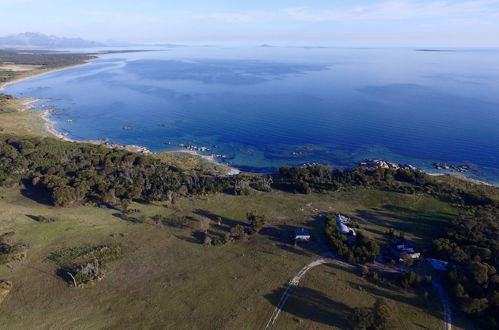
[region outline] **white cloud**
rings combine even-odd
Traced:
[[[327,21],[368,20],[403,20],[416,19],[470,17],[480,15],[490,18],[499,13],[497,7],[499,0],[474,0],[461,2],[439,1],[401,1],[390,1],[368,6],[358,6],[345,10],[311,10],[307,7],[303,7],[285,8],[284,11],[288,16],[296,20],[316,22]]]

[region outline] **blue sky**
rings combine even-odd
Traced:
[[[186,0],[182,1],[138,0],[0,0],[0,35],[30,31],[71,37],[76,36],[98,41],[113,40],[152,42],[217,43],[257,44],[261,43],[354,46],[440,46],[499,47],[499,0],[388,0],[384,1],[364,0],[300,0],[235,1],[223,0]]]

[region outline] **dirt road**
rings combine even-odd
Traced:
[[[313,268],[321,265],[327,263],[335,264],[350,268],[354,268],[358,267],[340,260],[331,253],[327,253],[321,258],[308,264],[304,267],[292,278],[280,299],[270,318],[266,324],[265,330],[269,330],[273,327],[291,292],[298,286],[300,281],[305,275],[309,271]],[[450,304],[450,300],[442,285],[434,281],[433,285],[438,292],[442,300],[444,315],[445,330],[452,330],[452,318]],[[378,263],[368,265],[368,266],[378,271],[393,272],[399,272],[395,268],[387,269],[389,268]]]

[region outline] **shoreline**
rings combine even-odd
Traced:
[[[43,120],[45,131],[51,136],[66,142],[81,143],[89,143],[103,146],[114,149],[118,149],[145,154],[159,154],[186,153],[203,159],[211,163],[222,166],[228,169],[227,177],[240,174],[241,170],[220,162],[215,159],[212,155],[206,155],[200,154],[194,150],[188,150],[184,149],[172,151],[156,152],[151,152],[147,147],[135,145],[127,145],[116,143],[112,143],[102,140],[77,140],[70,138],[56,129],[55,126],[56,121],[49,118],[51,110],[44,110],[32,111],[32,113],[38,116]],[[99,55],[106,55],[104,54],[95,54],[87,54],[94,57],[77,64],[51,69],[33,70],[30,75],[29,71],[24,75],[13,80],[0,84],[0,92],[9,86],[14,84],[51,73],[88,65],[93,61],[99,59]],[[499,187],[499,184],[493,183],[478,179],[468,177],[462,174],[450,172],[446,173],[442,172],[433,172],[426,170],[418,169],[431,176],[451,176],[471,183],[484,185],[492,187]],[[20,112],[27,112],[35,107],[31,104],[38,101],[38,99],[26,97],[27,98],[16,98],[22,107],[17,110]]]
[[[82,141],[69,138],[55,128],[55,121],[49,118],[50,112],[52,110],[40,110],[31,112],[38,116],[43,120],[45,131],[51,136],[66,142],[79,143],[88,143],[100,145],[110,148],[119,149],[146,154],[162,154],[160,153],[153,153],[148,148],[136,145],[126,145],[113,143],[111,144],[107,142],[98,140],[82,140]],[[87,65],[99,58],[98,54],[88,54],[95,57],[87,60],[83,63],[62,67],[52,69],[48,69],[40,71],[34,70],[31,74],[28,72],[23,76],[0,84],[0,92],[11,85],[47,74]],[[198,157],[215,164],[227,168],[226,176],[232,176],[240,174],[241,171],[228,165],[216,161],[213,157],[199,154],[196,151],[182,150],[176,151],[167,151],[161,153],[174,153],[179,152],[188,153],[194,156]],[[26,97],[27,98],[16,98],[22,107],[18,109],[18,112],[27,112],[35,107],[31,104],[38,101],[38,99]]]
[[[494,187],[499,188],[499,184],[496,184],[481,180],[468,177],[464,175],[459,173],[449,172],[430,172],[423,170],[422,171],[431,176],[436,177],[441,177],[448,176],[457,178],[471,183],[489,186],[490,187]]]
[[[53,136],[63,141],[77,143],[89,143],[103,146],[114,149],[118,149],[145,154],[157,154],[186,153],[204,159],[209,162],[226,167],[228,170],[227,176],[233,176],[242,173],[239,169],[230,166],[216,161],[213,156],[209,156],[200,154],[195,151],[189,150],[168,151],[156,153],[143,146],[133,145],[127,145],[107,142],[99,140],[83,140],[81,141],[69,138],[55,128],[55,122],[48,117],[50,114],[50,110],[44,110],[40,111],[35,111],[40,113],[40,117],[45,121],[45,130]]]
[[[229,169],[229,174],[228,172],[227,176],[232,176],[240,174],[241,172],[239,169],[226,165],[215,160],[215,158],[211,155],[204,155],[200,154],[195,151],[182,149],[183,150],[164,152],[165,153],[175,153],[179,152],[181,153],[185,153],[199,157],[200,157],[210,162],[225,166]]]
[[[97,56],[96,58],[87,60],[83,63],[76,64],[64,67],[62,67],[51,69],[47,69],[37,72],[33,72],[33,74],[19,77],[13,80],[8,81],[1,84],[0,85],[0,92],[4,90],[7,87],[14,84],[27,80],[42,76],[46,74],[52,73],[69,69],[84,66],[90,63],[98,58]]]

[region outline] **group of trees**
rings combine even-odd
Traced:
[[[27,52],[25,51],[20,52],[13,50],[0,50],[0,63],[6,62],[12,64],[41,66],[49,68],[60,67],[82,63],[85,61],[95,58],[95,56],[86,54],[68,53],[59,52],[61,53],[38,51]]]
[[[214,246],[223,245],[232,242],[245,240],[251,235],[255,235],[259,233],[267,221],[266,216],[259,214],[253,211],[247,213],[246,217],[248,222],[248,226],[238,224],[231,228],[230,228],[229,232],[225,232],[222,236],[218,235],[218,237],[212,235],[208,233],[208,229],[204,233],[204,237],[203,244],[206,245],[216,245]],[[218,221],[218,225],[221,225],[222,220],[219,216]]]
[[[331,246],[340,257],[345,258],[348,262],[358,264],[373,262],[380,251],[379,245],[373,240],[368,237],[361,231],[358,230],[355,237],[350,235],[340,233],[334,217],[332,214],[327,216],[326,236]]]
[[[22,183],[45,195],[52,204],[58,206],[67,206],[77,203],[92,202],[114,206],[126,206],[133,200],[167,200],[173,198],[173,194],[195,194],[228,190],[230,186],[230,181],[203,174],[199,171],[183,172],[151,156],[138,154],[96,145],[68,143],[49,138],[33,138],[6,136],[0,135],[0,185],[10,185]]]
[[[12,50],[0,50],[0,65],[6,63],[18,65],[30,65],[42,68],[50,69],[78,64],[82,63],[96,57],[94,56],[85,54],[45,52],[39,51],[25,52],[27,51],[20,52]],[[0,69],[0,83],[9,81],[24,73],[25,72],[5,69]]]
[[[0,135],[0,186],[22,182],[32,186],[45,193],[54,205],[64,206],[76,203],[92,201],[114,206],[123,204],[124,207],[133,200],[170,200],[177,194],[199,194],[228,191],[238,194],[247,194],[252,190],[269,191],[273,188],[299,193],[330,191],[361,186],[400,192],[425,192],[459,204],[486,205],[494,205],[498,202],[476,191],[469,191],[458,189],[434,180],[423,172],[407,170],[381,169],[367,169],[361,168],[352,170],[336,169],[319,165],[304,167],[282,167],[277,173],[270,175],[242,175],[235,177],[216,177],[200,171],[182,171],[154,157],[121,150],[115,150],[98,145],[69,143],[49,138],[34,138]]]
[[[281,167],[278,172],[272,175],[273,187],[283,190],[296,193],[303,193],[333,191],[358,187],[370,187],[386,191],[405,193],[424,193],[457,205],[471,205],[476,206],[499,205],[498,199],[493,199],[485,193],[482,188],[460,187],[447,182],[438,180],[422,171],[407,169],[376,168],[374,169],[361,167],[354,169],[335,169],[322,165],[312,165],[305,167]]]
[[[478,320],[484,328],[499,329],[499,276],[497,272],[499,265],[499,209],[491,207],[480,207],[463,211],[459,217],[452,221],[446,236],[434,241],[434,250],[437,256],[453,263],[448,275],[451,288],[461,305],[463,311]]]

